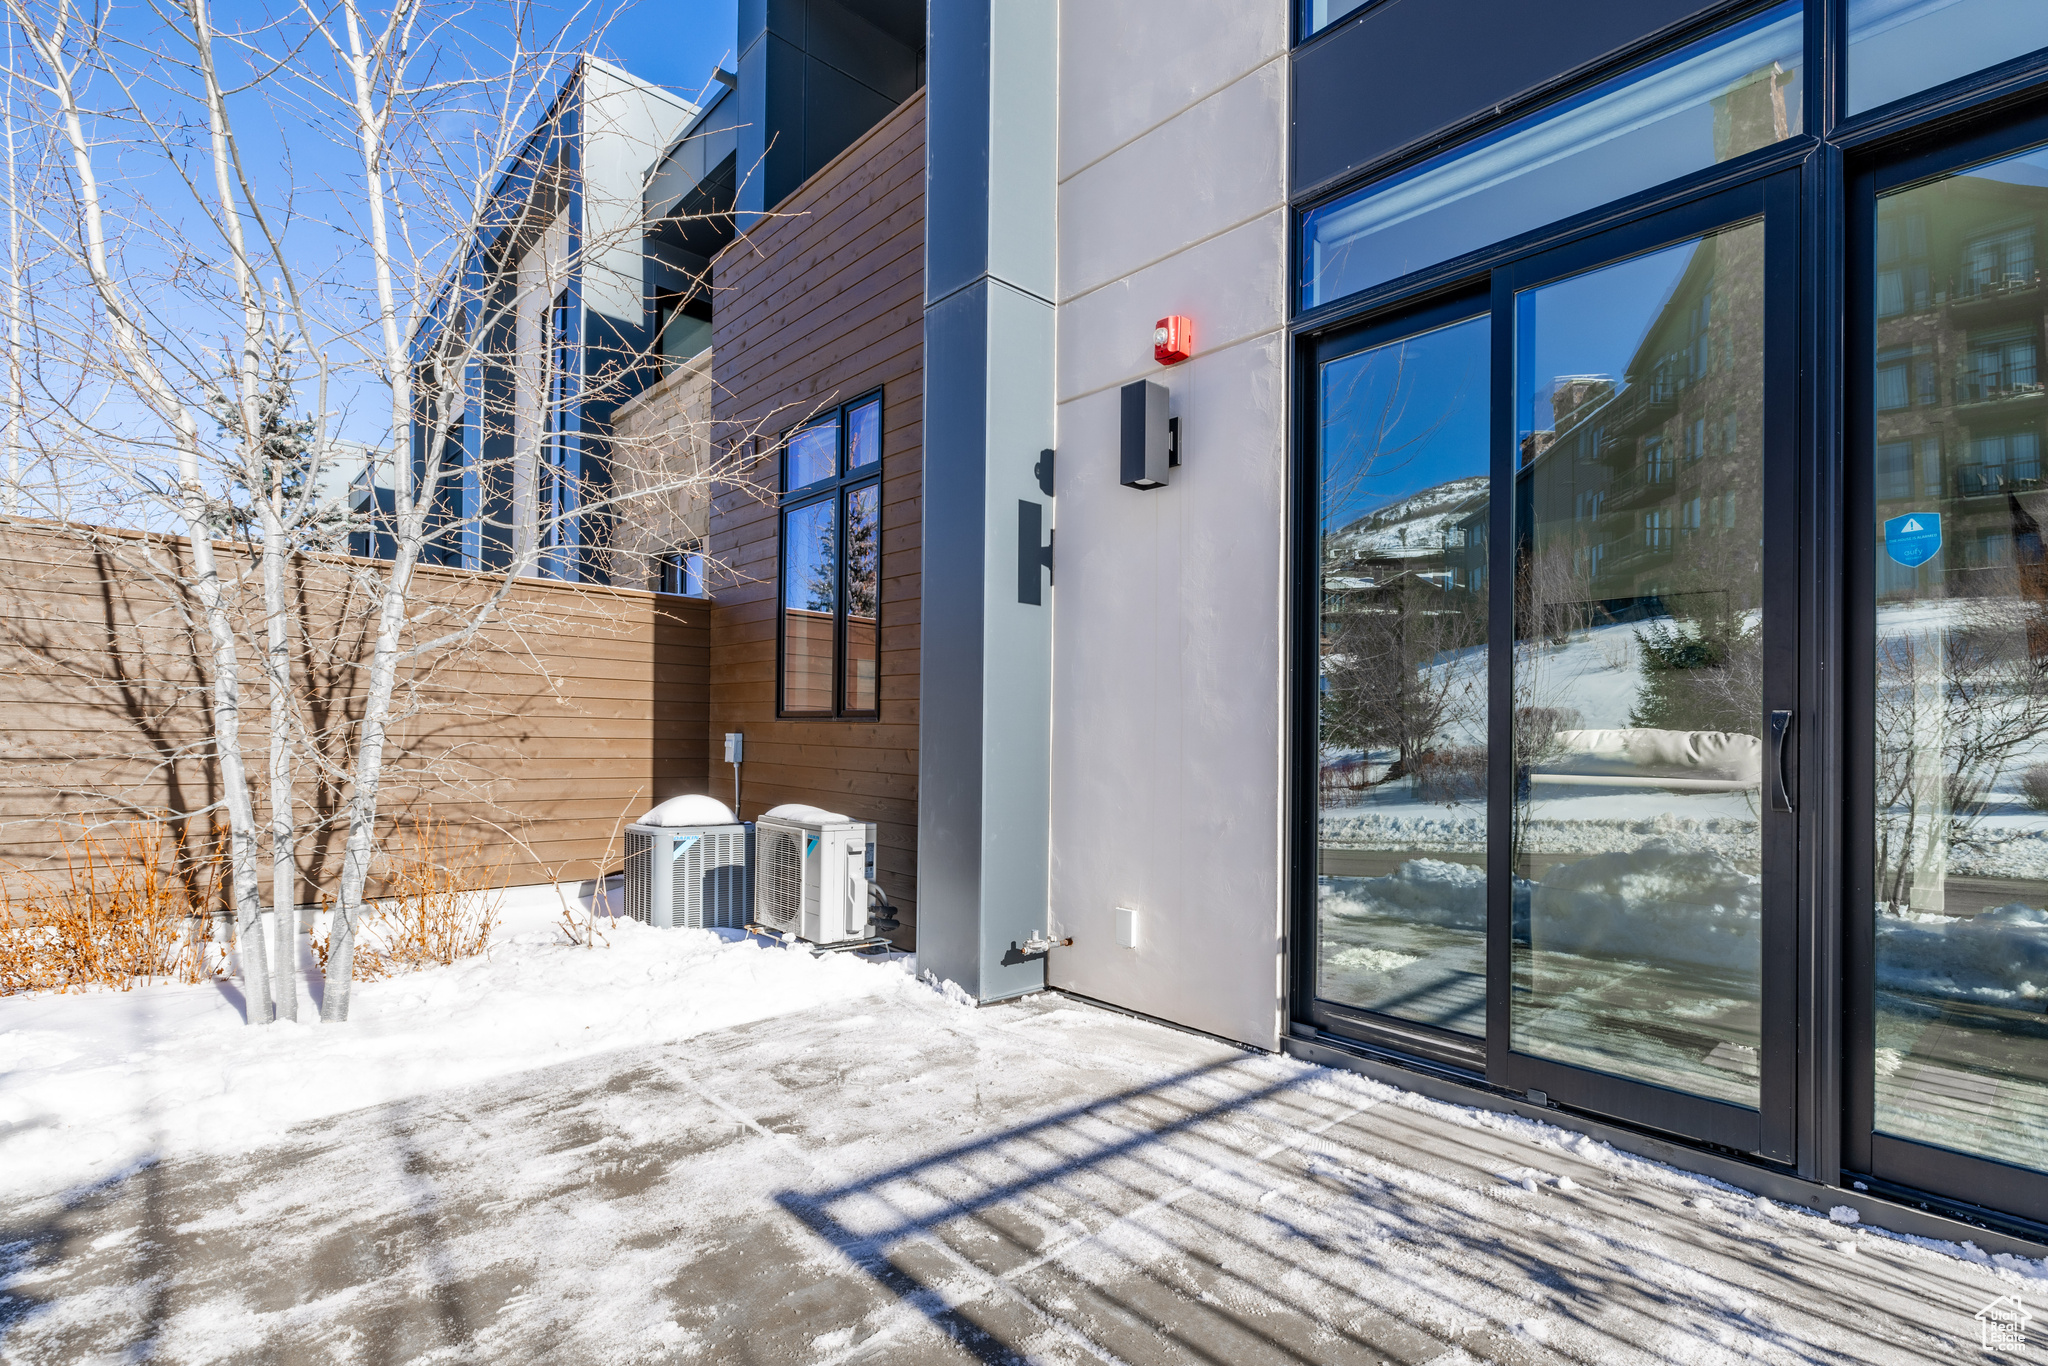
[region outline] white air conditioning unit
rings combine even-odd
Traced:
[[[874,877],[874,825],[808,806],[788,805],[773,809],[755,822],[755,922],[764,927],[820,946],[869,938],[870,886]]]
[[[627,913],[656,928],[742,928],[753,919],[752,827],[734,820],[729,808],[709,797],[688,797],[666,802],[626,829],[625,889]]]

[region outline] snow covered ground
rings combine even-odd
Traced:
[[[301,997],[301,1023],[246,1028],[234,984],[143,987],[130,992],[0,998],[0,1201],[98,1181],[152,1157],[246,1153],[274,1143],[294,1126],[378,1104],[424,1096],[538,1067],[769,1018],[815,1005],[919,992],[902,959],[885,968],[833,955],[786,954],[733,931],[654,931],[629,920],[599,919],[610,948],[574,949],[555,925],[560,910],[539,899],[506,913],[487,956],[442,969],[357,985],[348,1026],[321,1026],[315,1005]]]
[[[977,1011],[894,964],[816,958],[700,932],[616,928],[608,949],[571,949],[516,923],[488,960],[363,988],[356,1025],[244,1032],[229,998],[213,988],[0,1002],[0,1136],[0,1362],[166,1361],[941,1363],[1015,1361],[1070,1363],[1911,1362],[1977,1359],[1975,1311],[2002,1293],[2048,1302],[2048,1265],[1881,1233],[1863,1223],[1782,1206],[1534,1122],[1446,1105],[1361,1078],[1236,1049],[1046,995]],[[276,1107],[247,1093],[280,1082]]]

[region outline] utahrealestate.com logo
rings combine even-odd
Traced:
[[[2013,1295],[2004,1295],[1993,1300],[1973,1315],[1979,1326],[1981,1347],[1987,1351],[2017,1349],[2024,1346],[2027,1329],[2032,1317],[2019,1298]]]

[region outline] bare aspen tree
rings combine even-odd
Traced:
[[[20,0],[9,0],[9,13],[38,62],[35,83],[49,103],[71,163],[77,235],[68,253],[98,301],[115,352],[134,393],[170,434],[176,454],[175,508],[190,537],[194,571],[192,587],[208,632],[213,678],[212,717],[216,754],[230,826],[232,886],[243,958],[249,1023],[267,1023],[271,1015],[269,972],[261,936],[261,897],[256,870],[258,839],[241,740],[241,696],[236,625],[231,616],[214,550],[215,502],[202,478],[202,412],[164,367],[165,353],[153,338],[147,310],[118,269],[110,252],[100,159],[103,148],[87,132],[88,111],[80,85],[93,49],[87,23],[68,0],[35,12]],[[208,103],[209,143],[219,185],[226,187],[224,157],[230,132],[223,109]],[[225,201],[216,205],[225,222],[239,222],[239,205]],[[193,9],[195,31],[204,28],[203,9]]]
[[[379,806],[402,674],[472,642],[520,578],[543,568],[559,574],[594,548],[585,537],[631,502],[646,505],[681,487],[701,491],[717,480],[758,488],[739,455],[759,432],[788,426],[802,415],[771,413],[727,437],[724,455],[686,469],[664,468],[662,450],[633,448],[614,437],[606,444],[615,469],[637,462],[641,475],[628,499],[596,487],[576,487],[561,501],[537,496],[524,524],[496,525],[480,510],[461,534],[502,538],[507,551],[483,599],[459,613],[414,610],[414,581],[429,547],[450,530],[435,524],[436,495],[458,472],[519,487],[521,473],[518,418],[475,402],[468,379],[472,364],[491,357],[535,286],[508,270],[510,248],[544,233],[567,188],[546,149],[552,107],[535,123],[539,95],[557,88],[536,76],[562,69],[562,50],[515,31],[499,76],[476,87],[504,93],[473,126],[473,144],[461,160],[437,149],[429,174],[415,160],[400,160],[428,92],[452,87],[441,71],[430,82],[412,74],[420,51],[408,44],[425,11],[408,0],[376,12],[344,0],[330,13],[303,9],[308,25],[326,41],[342,78],[332,95],[352,111],[381,354],[370,359],[388,399],[390,430],[415,433],[411,461],[394,463],[391,556],[373,583],[374,636],[349,776],[343,861],[331,936],[323,1020],[347,1019],[354,937],[378,840]],[[574,402],[624,395],[660,355],[660,337],[635,354],[620,355],[607,373],[579,376],[582,393],[547,392],[539,418],[559,418]],[[585,212],[578,243],[560,264],[563,271],[599,271],[615,245]],[[450,445],[450,432],[474,423],[480,452],[493,437],[511,437],[515,453],[506,463]],[[422,256],[419,238],[428,225],[461,247],[443,258]],[[629,234],[641,228],[636,184]],[[561,476],[529,467],[532,480]],[[482,268],[470,252],[481,242]],[[463,175],[436,174],[459,164]],[[440,274],[422,269],[433,258]]]
[[[772,413],[710,445],[708,412],[691,432],[641,444],[594,432],[616,481],[551,472],[517,415],[476,400],[470,378],[479,365],[507,366],[517,321],[552,280],[525,281],[506,264],[562,216],[568,169],[549,151],[560,100],[590,68],[576,54],[593,36],[580,10],[540,33],[533,9],[515,8],[490,44],[424,0],[299,6],[251,27],[222,30],[208,0],[157,7],[148,33],[117,32],[74,0],[6,0],[25,47],[23,119],[64,156],[39,177],[52,201],[18,217],[64,276],[24,304],[9,296],[38,400],[24,427],[29,449],[61,447],[73,481],[86,466],[105,492],[94,506],[107,519],[182,534],[176,554],[148,539],[119,547],[127,573],[153,575],[191,606],[212,727],[205,753],[229,829],[231,876],[251,1021],[297,1017],[297,905],[302,844],[320,820],[342,843],[320,1018],[347,1020],[356,933],[389,828],[383,796],[422,719],[452,704],[433,679],[445,660],[483,645],[486,628],[518,638],[505,607],[520,582],[606,561],[606,528],[639,506],[727,482],[759,493],[756,431],[785,431],[808,413]],[[661,338],[618,346],[603,368],[546,395],[543,413],[636,393],[660,359]],[[639,251],[642,186],[631,186],[631,211],[584,218],[556,273],[612,271],[622,250]],[[362,644],[308,639],[297,591],[309,556],[346,581],[337,610]],[[272,145],[314,129],[332,140],[316,213]],[[320,492],[321,471],[343,467],[343,449],[367,449],[368,514],[352,514]],[[516,487],[525,479],[529,494],[514,513],[456,500],[463,487]],[[136,186],[115,169],[139,151],[152,155],[156,184]],[[345,559],[349,533],[371,541],[378,558]],[[308,787],[340,794],[329,815],[308,807]],[[261,121],[266,150],[259,165],[246,130]],[[203,232],[167,205],[174,189]],[[468,577],[452,588],[443,567],[452,560]],[[261,934],[266,879],[273,936]],[[260,688],[268,714],[243,705]]]
[[[24,259],[21,226],[19,170],[20,150],[17,144],[15,79],[15,38],[12,24],[7,27],[7,65],[4,110],[0,110],[4,123],[6,166],[7,257],[7,365],[8,395],[4,437],[7,449],[7,481],[4,496],[4,513],[18,515],[21,505],[23,418],[23,340],[22,319]]]

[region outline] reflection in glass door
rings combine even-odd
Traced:
[[[1764,449],[1765,223],[1758,219],[1520,292],[1515,296],[1516,525],[1512,718],[1514,905],[1509,967],[1510,1047],[1515,1054],[1756,1111],[1763,1058],[1764,817],[1779,759],[1765,711]]]
[[[1489,318],[1480,316],[1352,352],[1321,364],[1318,375],[1320,456],[1316,996],[1324,1002],[1479,1038],[1485,1033],[1487,798],[1487,591]]]
[[[1873,1032],[1872,1127],[1878,1135],[2048,1171],[2048,688],[2048,486],[2041,466],[2048,411],[2040,353],[2045,304],[2040,255],[2048,222],[2048,149],[2036,150],[1879,197],[1874,263],[1873,483],[1874,603],[1872,905]],[[1919,1185],[1956,1184],[1923,1168],[1896,1173]]]

